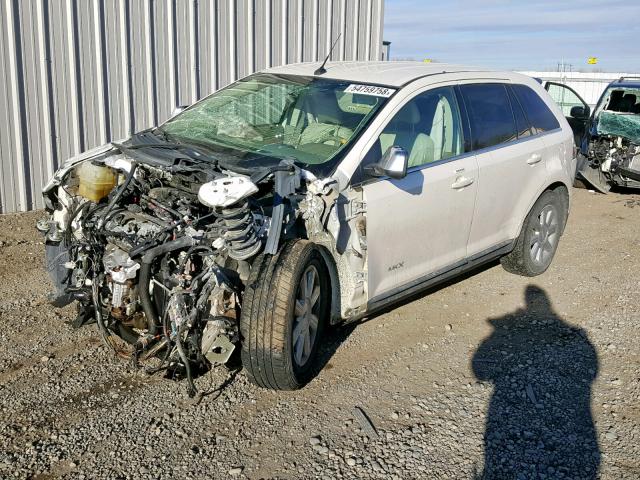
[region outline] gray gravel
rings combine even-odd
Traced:
[[[186,397],[184,384],[130,370],[127,364],[102,345],[93,327],[74,330],[65,323],[73,318],[73,307],[55,311],[46,304],[47,281],[41,265],[43,248],[32,228],[37,214],[0,216],[0,478],[131,479],[210,478],[357,479],[467,478],[510,479],[640,479],[640,358],[638,353],[640,270],[640,210],[628,206],[634,195],[597,196],[578,190],[573,213],[555,263],[547,273],[534,279],[514,277],[495,266],[403,305],[360,325],[333,332],[323,357],[325,367],[317,379],[300,392],[269,392],[250,385],[241,371],[218,396],[211,395],[195,406]],[[213,389],[229,378],[229,371],[219,369],[197,380],[200,390]],[[352,413],[358,405],[374,425],[378,436],[370,438]]]

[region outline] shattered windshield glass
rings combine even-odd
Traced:
[[[261,157],[292,158],[303,164],[321,164],[328,161],[347,145],[381,107],[394,90],[387,88],[328,79],[285,75],[255,74],[209,96],[170,120],[160,127],[161,132],[173,141],[201,145],[215,151],[223,151],[237,157],[239,161]]]
[[[596,133],[600,135],[611,135],[624,137],[635,143],[640,143],[640,89],[636,88],[628,88],[615,86],[608,89],[596,111]]]
[[[640,114],[629,114],[617,113],[606,111],[602,111],[598,117],[597,132],[600,135],[612,135],[625,137],[634,143],[640,144]]]

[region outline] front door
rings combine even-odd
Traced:
[[[393,293],[395,289],[417,282],[426,275],[446,269],[465,259],[476,194],[478,170],[475,157],[464,153],[464,139],[458,106],[453,87],[440,87],[419,94],[408,101],[394,116],[384,129],[366,158],[374,155],[373,161],[377,161],[382,153],[391,146],[399,146],[409,151],[409,165],[407,177],[397,180],[387,178],[363,179],[363,193],[366,209],[368,283],[369,301],[381,299]]]
[[[556,82],[546,82],[545,88],[553,99],[559,106],[573,131],[575,145],[580,147],[582,138],[584,136],[590,112],[590,108],[578,93],[570,87]],[[579,107],[577,110],[573,107]]]

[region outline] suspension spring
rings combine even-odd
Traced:
[[[244,260],[249,258],[258,253],[261,247],[261,242],[258,234],[259,228],[255,221],[252,213],[248,206],[248,202],[245,200],[228,207],[221,207],[216,210],[216,214],[222,221],[223,238],[225,239],[230,257],[237,260]]]

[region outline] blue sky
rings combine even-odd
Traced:
[[[640,72],[640,0],[611,1],[581,0],[444,0],[385,0],[384,40],[391,41],[391,59],[408,58],[419,60],[430,58],[440,62],[455,63],[519,70],[555,69],[562,58],[575,69],[623,72]],[[594,66],[586,64],[589,56],[598,57],[598,64]]]

